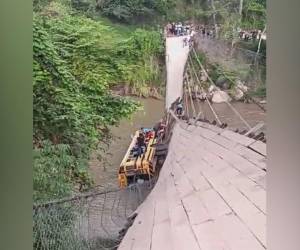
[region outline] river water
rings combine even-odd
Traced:
[[[92,155],[89,166],[91,175],[94,181],[94,185],[101,189],[113,189],[118,187],[117,176],[119,166],[126,152],[131,141],[131,134],[132,136],[139,127],[152,127],[164,114],[164,100],[149,99],[133,98],[141,103],[143,107],[143,110],[137,111],[130,120],[124,118],[117,127],[112,127],[111,131],[112,133],[113,139],[105,155],[105,161],[99,161],[97,158],[97,151]],[[231,103],[235,108],[252,127],[256,125],[257,123],[266,121],[266,113],[261,110],[256,104],[248,104],[240,102]],[[246,128],[242,121],[238,117],[230,108],[227,104],[223,103],[224,104],[212,104],[221,121],[226,122],[231,129],[239,128],[241,130]],[[208,106],[202,103],[201,106],[203,111],[208,119],[212,121],[214,117]],[[190,111],[192,114],[192,110],[190,106]]]

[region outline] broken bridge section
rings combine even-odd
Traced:
[[[137,216],[133,224],[128,230],[118,249],[123,250],[240,250],[266,250],[266,167],[265,144],[261,143],[259,147],[254,139],[202,122],[197,122],[193,125],[189,125],[182,121],[177,121],[173,130],[173,135],[169,147],[169,153],[163,166],[158,180],[154,188],[146,199],[137,210]]]
[[[266,250],[266,144],[238,133],[203,122],[190,119],[188,123],[175,117],[173,112],[169,112],[176,121],[169,147],[168,154],[160,173],[157,183],[147,198],[136,210],[137,215],[118,248],[120,250],[259,250]],[[188,47],[183,47],[183,37],[167,38],[166,45],[167,78],[166,95],[166,107],[167,111],[171,105],[177,98],[182,96],[183,88],[183,77],[185,65],[188,55]]]

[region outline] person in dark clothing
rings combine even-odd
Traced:
[[[137,158],[143,154],[144,152],[144,148],[146,147],[144,134],[143,133],[139,133],[139,136],[137,138]]]
[[[179,102],[177,105],[176,110],[176,114],[179,116],[181,116],[183,112],[183,106],[182,102]]]
[[[173,22],[171,26],[171,31],[172,35],[175,35],[175,23]]]

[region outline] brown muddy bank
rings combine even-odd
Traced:
[[[135,89],[125,84],[119,84],[110,88],[113,94],[123,96],[130,96],[142,98],[152,98],[160,100],[162,100],[164,99],[162,93],[161,88],[155,87],[147,87],[143,92]]]

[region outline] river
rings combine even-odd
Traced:
[[[89,166],[91,175],[94,181],[94,185],[101,189],[113,189],[118,187],[117,176],[119,166],[126,152],[131,141],[131,135],[133,135],[135,131],[141,127],[152,127],[163,116],[164,110],[164,101],[160,100],[138,98],[132,97],[143,105],[143,110],[137,111],[130,120],[126,119],[121,120],[119,126],[111,128],[113,139],[105,155],[105,161],[99,161],[97,158],[97,152],[93,152]],[[266,113],[261,110],[256,104],[248,104],[240,102],[231,103],[235,108],[251,126],[254,126],[261,121],[266,122]],[[226,122],[231,129],[239,128],[240,129],[245,128],[245,126],[235,113],[231,110],[227,104],[223,103],[224,104],[212,104],[221,121]],[[214,118],[207,105],[201,104],[202,108],[208,119],[212,120]]]

